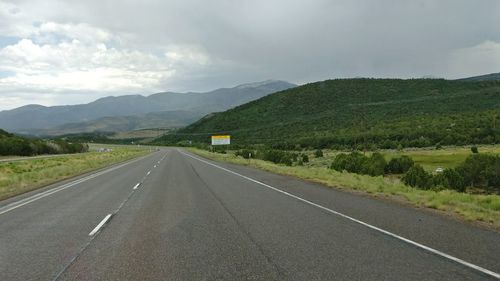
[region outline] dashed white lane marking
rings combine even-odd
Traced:
[[[354,218],[339,212],[332,210],[328,208],[279,189],[272,186],[225,168],[178,150],[180,153],[204,163],[225,171],[253,182],[300,201],[323,210],[329,213],[336,215],[374,230],[419,248],[455,262],[462,265],[480,272],[487,275],[500,279],[500,274],[463,260],[440,251],[403,237],[383,229],[377,227]]]
[[[103,226],[111,217],[111,214],[109,214],[92,230],[89,234],[89,236],[92,236],[96,234]]]
[[[133,190],[135,190],[139,187],[140,183],[137,183],[133,188]]]
[[[148,170],[147,175],[150,175],[151,171],[149,171]]]

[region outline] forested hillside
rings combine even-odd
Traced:
[[[379,148],[417,147],[439,145],[460,145],[476,143],[500,143],[500,81],[482,81],[478,82],[454,81],[439,79],[339,79],[313,83],[276,93],[221,113],[212,114],[181,130],[157,140],[162,143],[176,143],[188,140],[207,143],[211,134],[230,134],[234,144],[269,144],[279,147],[354,148],[362,149]]]
[[[51,154],[74,153],[84,152],[88,150],[88,145],[77,143],[70,143],[62,140],[48,141],[37,139],[32,139],[19,136],[12,134],[0,129],[0,155],[15,156],[13,155],[22,156],[30,156],[42,154]]]

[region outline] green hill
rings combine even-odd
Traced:
[[[500,143],[500,81],[484,81],[476,82],[454,81],[439,79],[362,79],[329,80],[305,85],[273,94],[224,112],[210,115],[183,129],[157,140],[162,143],[176,143],[187,140],[209,143],[210,134],[231,134],[233,144],[269,144],[279,147],[311,147],[322,148],[326,147],[341,148],[353,147],[360,148],[376,148],[419,147],[435,145],[461,145],[475,143]]]
[[[74,153],[84,152],[88,150],[88,146],[80,143],[72,143],[62,140],[55,140],[51,141],[34,138],[28,138],[9,133],[1,129],[0,130],[0,156],[30,156],[42,154],[51,154]]]
[[[500,80],[500,73],[492,73],[490,74],[482,75],[471,77],[459,79],[457,80],[466,81],[481,81],[496,80]]]

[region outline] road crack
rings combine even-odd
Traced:
[[[228,214],[241,231],[257,249],[261,255],[265,258],[267,263],[271,265],[275,269],[280,279],[286,280],[285,270],[279,267],[264,250],[263,248],[246,229],[229,209],[210,187],[202,178],[198,173],[191,163],[188,163],[193,171],[194,173],[203,184],[204,186],[218,203]]]

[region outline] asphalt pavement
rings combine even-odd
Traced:
[[[214,162],[175,148],[168,148],[132,161],[45,188],[39,191],[0,202],[0,280],[497,280],[500,272],[500,236],[497,232],[430,212],[367,196],[341,191],[316,184],[247,167]]]

